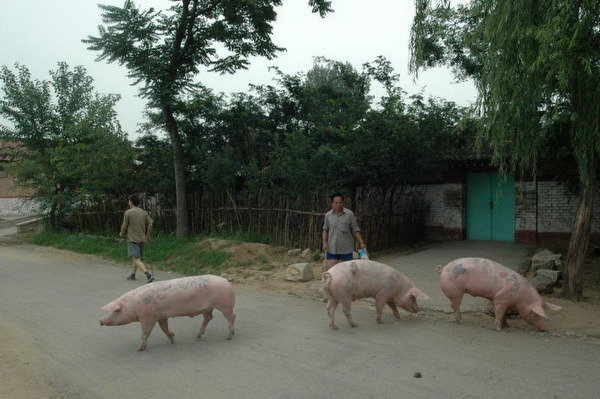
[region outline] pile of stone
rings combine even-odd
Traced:
[[[542,250],[534,255],[532,258],[530,272],[533,277],[532,277],[530,281],[533,287],[541,294],[557,294],[560,289],[562,282],[563,259],[561,254],[555,254],[549,250]]]
[[[295,263],[288,266],[286,270],[286,280],[290,281],[303,282],[309,281],[314,279],[314,275],[312,267],[310,261],[313,255],[310,249],[290,249],[288,252],[288,256],[293,257],[297,257],[302,258],[308,260],[305,262]]]

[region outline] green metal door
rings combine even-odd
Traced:
[[[497,173],[485,172],[483,173],[471,173],[467,175],[467,204],[466,215],[467,239],[476,240],[514,241],[514,224],[515,196],[514,177],[513,173],[506,175],[506,181],[500,184],[500,177]]]

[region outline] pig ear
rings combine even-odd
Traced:
[[[410,295],[416,298],[417,299],[430,299],[426,294],[417,288],[415,287],[413,287],[410,292]]]
[[[540,303],[539,303],[532,305],[530,309],[532,312],[546,320],[548,320],[548,319]]]
[[[545,308],[550,310],[557,311],[561,310],[561,308],[560,306],[545,302],[543,306]]]
[[[121,309],[123,304],[115,300],[103,306],[101,309],[107,311],[113,312]]]

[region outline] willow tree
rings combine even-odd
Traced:
[[[183,94],[195,90],[194,80],[202,67],[221,73],[231,73],[248,67],[250,56],[262,56],[272,59],[281,48],[271,41],[272,25],[277,15],[275,8],[282,4],[282,0],[247,1],[243,0],[171,0],[172,5],[167,11],[156,11],[152,8],[141,10],[131,1],[127,0],[122,7],[99,5],[105,26],[99,26],[99,36],[90,36],[82,42],[89,44],[88,49],[101,52],[96,60],[105,60],[126,66],[135,84],[141,84],[140,95],[149,100],[148,105],[160,111],[172,145],[177,204],[177,236],[188,235],[188,220],[186,174],[182,141],[174,109]],[[310,6],[323,17],[330,9],[330,0],[307,0]]]
[[[580,186],[579,205],[573,225],[565,266],[566,296],[579,301],[582,296],[582,267],[588,247],[600,149],[600,3],[596,0],[473,0],[465,5],[452,6],[449,1],[415,0],[416,12],[412,28],[411,47],[411,70],[416,73],[419,69],[440,65],[450,65],[458,77],[472,77],[478,87],[479,101],[485,122],[484,136],[493,148],[493,162],[502,172],[508,169],[535,174],[542,139],[547,132],[559,126],[568,126],[561,131],[567,136],[576,161]]]

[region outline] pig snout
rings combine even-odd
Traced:
[[[417,313],[421,311],[420,307],[417,304],[415,299],[413,299],[412,302],[407,305],[403,306],[401,306],[402,308],[411,313]]]
[[[124,317],[123,312],[116,311],[118,312],[113,312],[109,314],[108,314],[101,318],[100,323],[101,326],[120,326],[126,324],[127,324],[133,320],[128,320]]]
[[[408,311],[412,313],[417,313],[421,311],[421,310],[417,304],[413,304],[415,305],[411,307]]]
[[[399,306],[405,310],[411,313],[417,313],[421,311],[421,310],[417,303],[417,299],[430,299],[427,295],[417,288],[416,287],[412,287],[407,294],[405,294],[397,304]]]
[[[109,315],[104,317],[100,320],[100,325],[103,326],[108,326],[113,325],[110,321]]]
[[[526,322],[536,328],[538,331],[543,332],[547,331],[547,328],[546,319],[540,316],[533,312],[530,313],[530,314],[524,317],[522,317]]]

